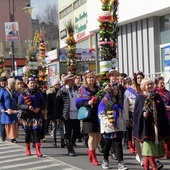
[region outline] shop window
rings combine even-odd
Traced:
[[[163,44],[170,43],[170,14],[160,17],[160,38],[161,44]]]

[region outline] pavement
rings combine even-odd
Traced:
[[[72,157],[68,156],[67,153],[67,149],[65,148],[61,148],[60,145],[60,140],[58,136],[58,146],[54,147],[52,143],[52,138],[50,135],[46,135],[47,140],[41,144],[41,150],[43,154],[42,158],[37,157],[35,153],[35,148],[31,148],[32,155],[30,156],[25,156],[25,152],[24,133],[22,129],[20,127],[19,134],[19,138],[17,139],[18,143],[11,143],[8,139],[4,142],[0,141],[0,170],[56,170],[102,170],[101,164],[103,159],[103,157],[101,153],[97,151],[97,157],[100,164],[99,166],[94,166],[90,163],[89,162],[87,158],[87,149],[85,145],[81,142],[80,143],[76,142],[77,146],[74,147],[76,154],[76,156]],[[135,154],[130,154],[128,150],[129,149],[124,148],[123,153],[124,151],[124,161],[129,169],[130,170],[141,170],[143,169],[135,159]],[[170,161],[165,158],[160,159],[160,160],[164,166],[163,170],[170,170]],[[117,168],[117,164],[118,164],[116,160],[112,160],[111,156],[110,158],[110,169],[112,169],[116,170]]]

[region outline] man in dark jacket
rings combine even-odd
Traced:
[[[57,113],[57,119],[65,121],[64,122],[64,133],[67,145],[68,153],[69,156],[74,156],[75,154],[75,152],[73,148],[73,144],[76,140],[78,136],[77,136],[79,133],[80,128],[79,130],[80,125],[79,121],[77,117],[77,109],[75,105],[76,95],[74,86],[74,82],[75,76],[71,74],[65,77],[64,85],[61,87],[57,94],[55,102],[55,113]]]

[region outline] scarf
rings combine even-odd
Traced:
[[[165,103],[169,103],[169,97],[167,95],[168,90],[164,87],[165,88],[161,89],[156,86],[155,88],[155,92],[158,92],[162,97],[165,102]]]

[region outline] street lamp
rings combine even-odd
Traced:
[[[33,7],[32,6],[31,8],[29,3],[26,3],[26,7],[23,8],[23,10],[24,10],[26,14],[31,15]]]
[[[16,0],[9,0],[9,18],[10,22],[14,22],[15,20],[14,11],[15,13],[14,9],[15,7],[14,6],[14,1]],[[14,50],[14,43],[13,39],[11,44],[12,52],[10,52],[10,54],[12,57],[12,77],[15,77],[15,65]],[[34,8],[30,7],[30,6],[27,0],[26,7],[22,9],[26,12],[24,13],[31,15],[32,9]],[[11,3],[12,1],[12,5]]]

